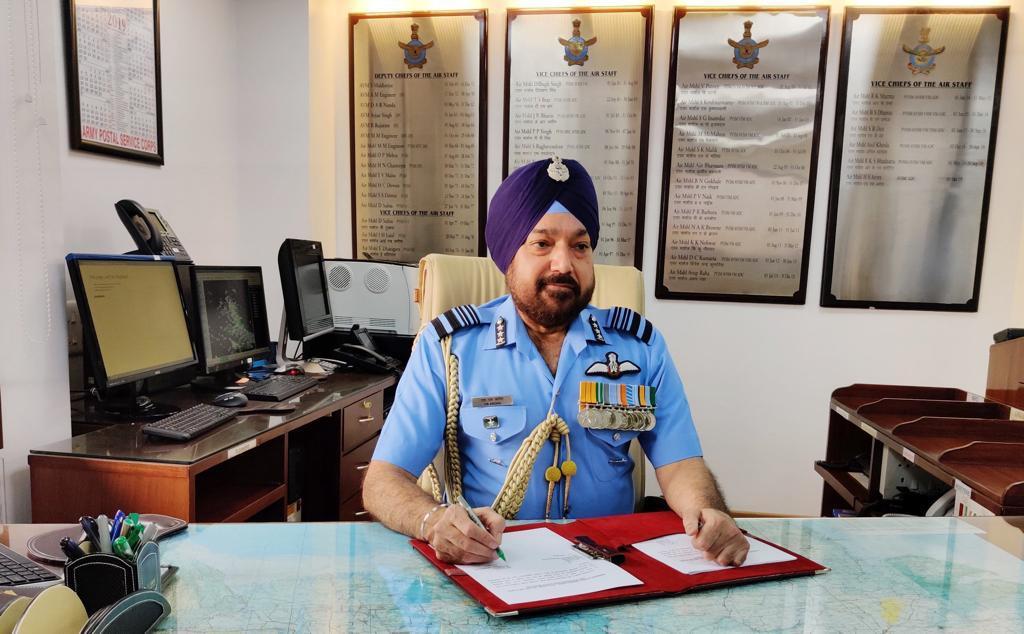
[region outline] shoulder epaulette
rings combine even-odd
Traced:
[[[476,325],[482,323],[480,314],[476,306],[469,304],[454,307],[443,313],[431,321],[431,324],[439,338],[442,339],[464,328]]]
[[[605,323],[605,327],[611,329],[628,332],[638,338],[645,343],[649,344],[654,332],[653,325],[641,315],[631,309],[623,307],[613,307],[607,311]]]

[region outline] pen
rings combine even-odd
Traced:
[[[97,532],[99,533],[100,545],[100,550],[105,553],[112,553],[109,521],[106,515],[101,514],[96,517],[97,527]]]
[[[458,504],[466,511],[469,517],[477,526],[486,531],[486,528],[468,503],[460,493],[457,499]],[[496,549],[497,555],[504,561],[508,561],[499,545]]]
[[[121,536],[114,540],[112,544],[112,548],[115,554],[130,562],[134,559],[134,551],[128,543],[127,538]]]
[[[110,523],[110,536],[112,541],[121,535],[121,526],[126,515],[121,510],[117,510],[113,518]]]
[[[95,519],[90,516],[83,516],[79,518],[79,522],[88,540],[92,546],[92,552],[101,552],[101,543],[98,531],[98,525]]]
[[[69,537],[63,537],[60,541],[60,547],[69,561],[85,556],[85,553],[76,542]]]

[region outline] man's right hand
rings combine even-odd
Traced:
[[[434,549],[438,559],[447,563],[462,564],[483,563],[491,561],[497,557],[496,550],[500,544],[505,525],[505,519],[488,507],[475,508],[474,511],[488,530],[482,529],[473,522],[463,508],[457,505],[453,505],[437,511],[428,518],[423,537]]]

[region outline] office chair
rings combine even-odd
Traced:
[[[507,293],[504,276],[489,258],[430,254],[420,260],[417,298],[420,308],[421,328],[429,325],[430,321],[450,308],[464,304],[482,304]],[[642,273],[635,267],[595,264],[595,289],[591,303],[599,308],[623,306],[642,314],[644,309],[644,290]],[[640,444],[634,439],[630,446],[629,453],[634,462],[633,480],[635,505],[638,509],[644,497],[646,461]],[[428,493],[432,490],[428,482],[421,478],[421,485]],[[439,473],[443,473],[439,461],[434,461]]]

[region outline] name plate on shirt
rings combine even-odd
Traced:
[[[512,398],[509,394],[505,396],[484,396],[474,397],[470,400],[473,407],[508,406],[513,404]]]

